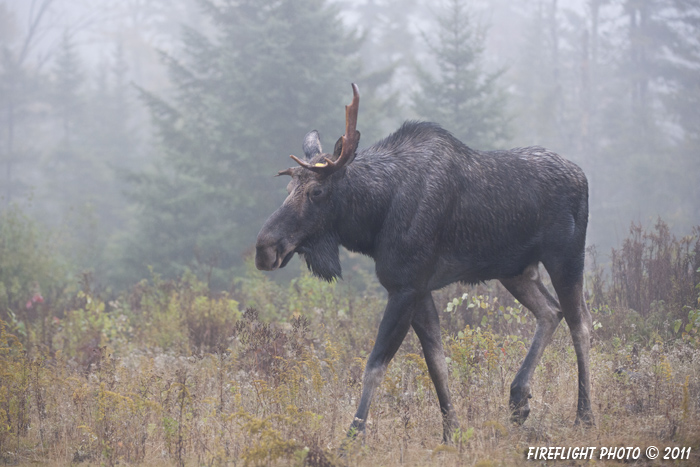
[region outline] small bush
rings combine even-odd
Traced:
[[[56,307],[63,297],[65,288],[70,282],[67,274],[68,268],[58,253],[50,237],[40,229],[38,225],[22,213],[18,207],[12,205],[0,212],[0,316],[23,341],[25,345],[37,341],[46,344],[49,337],[45,329],[50,319],[47,309],[49,305]],[[36,333],[37,337],[30,337],[30,333]]]

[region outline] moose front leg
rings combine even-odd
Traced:
[[[452,404],[448,384],[448,371],[441,339],[441,331],[438,313],[431,294],[429,293],[422,299],[420,308],[416,310],[411,324],[420,340],[428,369],[437,393],[443,420],[443,443],[451,443],[453,432],[460,427]]]
[[[363,379],[362,394],[357,412],[348,433],[348,437],[353,437],[360,433],[364,432],[367,418],[372,399],[375,391],[382,381],[387,367],[406,336],[416,309],[418,294],[412,290],[404,290],[389,294],[388,301],[377,335],[374,346],[366,364]]]

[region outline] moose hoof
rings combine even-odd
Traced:
[[[586,427],[586,428],[595,426],[595,420],[593,415],[591,411],[579,414],[577,414],[574,425],[579,426]]]
[[[525,404],[511,411],[511,422],[521,426],[525,421],[529,415],[530,411],[527,401]]]
[[[365,420],[359,419],[360,418],[355,418],[350,427],[347,433],[347,438],[350,440],[354,440],[359,436],[364,435],[365,431]]]
[[[447,414],[443,415],[443,444],[448,445],[453,444],[453,437],[455,432],[460,429],[460,426],[455,413],[452,411]]]
[[[532,397],[528,388],[511,388],[510,403],[511,417],[511,421],[521,426],[525,421],[530,413],[529,400]]]
[[[345,440],[341,444],[338,451],[338,456],[342,459],[347,457],[349,451],[352,451],[357,441],[361,446],[364,442],[365,424],[364,420],[362,420],[355,418],[348,431]]]

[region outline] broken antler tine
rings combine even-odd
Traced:
[[[293,168],[288,168],[278,172],[276,176],[288,175],[291,176],[293,175]]]

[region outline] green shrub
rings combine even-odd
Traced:
[[[46,343],[48,337],[45,329],[48,307],[63,298],[65,288],[69,282],[68,267],[57,252],[56,247],[52,240],[36,223],[31,220],[16,206],[11,206],[0,213],[0,318],[8,323],[11,330],[26,342],[32,332],[40,333],[39,339]],[[38,324],[40,329],[31,329]]]

